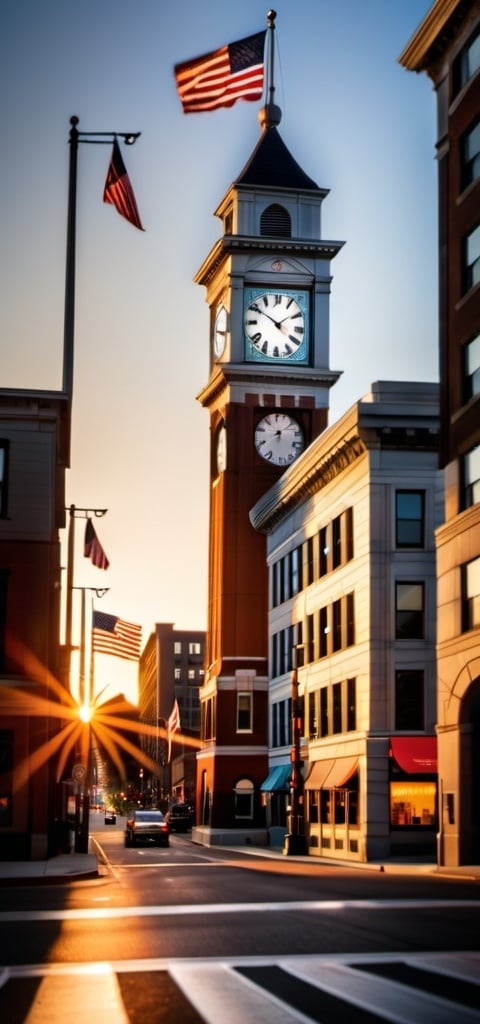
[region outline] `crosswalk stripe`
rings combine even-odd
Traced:
[[[92,1024],[93,1020],[101,1019],[102,1024],[130,1024],[124,1009],[117,977],[112,970],[92,974],[88,979],[88,983],[83,985],[80,997],[78,989],[79,983],[78,976],[65,974],[49,975],[43,978],[36,993],[35,1000],[23,1024],[54,1024],[70,1019],[77,1024]]]
[[[472,1024],[479,1021],[479,1014],[455,1003],[455,1018],[452,1017],[452,1005],[431,995],[425,995],[423,992],[371,974],[367,976],[345,964],[311,961],[303,964],[296,961],[282,960],[282,967],[300,980],[315,984],[319,988],[362,1008],[367,1005],[371,1013],[380,1015],[393,1024],[445,1024],[452,1024],[453,1018],[456,1024]]]
[[[243,1024],[247,1021],[261,1021],[261,1024],[291,1024],[295,1022],[302,1024],[311,1024],[311,1019],[294,1012],[278,999],[261,992],[226,965],[210,964],[191,967],[191,962],[188,966],[176,965],[171,966],[169,973],[205,1020],[206,1024]]]
[[[401,1024],[480,1024],[475,992],[480,993],[480,952],[469,951],[441,953],[364,953],[335,955],[232,957],[206,959],[190,958],[20,965],[0,970],[0,994],[3,1019],[14,1020],[19,1024],[64,1024],[65,1019],[80,1024],[91,1024],[92,1020],[101,1020],[102,1024],[142,1024],[149,993],[156,992],[165,1005],[164,1024],[179,1024],[179,1000],[192,1011],[188,1019],[213,1024],[244,1024],[249,1020],[259,1024],[309,1024],[320,1020],[325,1024],[366,1019]],[[134,994],[124,1004],[122,992]],[[136,978],[132,991],[128,975]],[[421,983],[429,971],[426,989]],[[38,987],[32,985],[30,979],[38,979]],[[444,981],[451,978],[451,988]]]

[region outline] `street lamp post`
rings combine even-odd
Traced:
[[[301,772],[300,746],[303,724],[303,716],[301,712],[301,702],[299,697],[298,670],[298,652],[303,649],[303,645],[296,645],[292,651],[293,666],[291,684],[291,731],[292,735],[291,762],[290,805],[288,823],[289,831],[285,836],[283,851],[284,855],[305,855],[307,851],[307,844],[305,832],[303,795],[303,780]]]

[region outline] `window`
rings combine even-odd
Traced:
[[[320,689],[320,736],[327,736],[329,733],[329,724],[328,701],[328,687],[325,686]]]
[[[302,571],[301,573],[302,565],[301,556],[302,552],[301,547],[296,547],[291,553],[291,594],[294,595],[298,593],[302,588]]]
[[[424,583],[412,582],[397,583],[395,594],[395,633],[396,639],[424,639]]]
[[[480,177],[480,117],[469,130],[465,132],[461,139],[461,150],[462,188],[464,189],[470,184]]]
[[[235,799],[235,806],[234,810],[235,818],[248,819],[253,819],[254,801],[254,785],[252,781],[248,779],[239,779],[234,789]]]
[[[453,81],[454,95],[456,95],[480,68],[480,31],[477,31],[460,53],[453,65]]]
[[[326,657],[329,651],[329,635],[330,631],[329,626],[329,608],[320,608],[318,614],[319,642],[319,657]]]
[[[346,609],[346,647],[355,645],[355,623],[354,600],[354,593],[347,594],[345,599]]]
[[[195,669],[189,669],[188,672],[188,680],[195,680],[196,676],[196,672]]]
[[[318,698],[318,691],[313,691],[308,694],[308,738],[313,739],[317,737]]]
[[[342,647],[342,602],[340,598],[339,600],[333,602],[332,611],[333,609],[333,650],[338,652]]]
[[[396,491],[396,547],[424,547],[424,491]]]
[[[287,210],[279,204],[272,204],[263,211],[260,220],[260,235],[274,237],[291,237],[291,221],[290,216]]]
[[[338,733],[342,732],[342,683],[335,683],[332,688],[333,704],[333,733]]]
[[[327,559],[328,553],[327,530],[325,526],[319,531],[320,563],[320,571],[319,573],[320,577],[324,576],[327,572]]]
[[[181,678],[181,669],[180,667],[176,667],[174,670],[174,676],[175,680],[180,680]]]
[[[252,694],[248,692],[239,692],[237,695],[237,732],[252,732]]]
[[[424,730],[424,675],[423,670],[396,670],[395,675],[395,729],[399,731],[406,730]]]
[[[476,558],[463,566],[463,630],[466,631],[480,627],[480,558]]]
[[[342,559],[341,536],[341,517],[339,516],[332,521],[332,562],[333,568],[337,568],[341,563]]]
[[[416,825],[431,828],[435,826],[436,818],[436,783],[432,781],[390,781],[390,823],[393,828],[411,827]]]
[[[464,353],[464,378],[465,392],[464,399],[467,403],[473,396],[480,394],[480,334],[479,334],[465,346]]]
[[[188,651],[190,655],[200,655],[201,653],[201,644],[198,642],[190,642]]]
[[[356,731],[356,678],[349,678],[347,681],[347,731]]]
[[[181,655],[182,651],[182,645],[180,641],[175,641],[174,644],[174,654],[178,656],[179,655]]]
[[[354,544],[353,521],[353,508],[349,507],[345,513],[345,560],[350,561],[354,555]]]
[[[464,456],[463,463],[464,485],[464,507],[469,508],[480,501],[480,444]]]
[[[463,239],[463,285],[464,293],[475,286],[480,280],[480,225],[478,225]]]
[[[5,517],[7,512],[7,479],[8,457],[8,442],[4,441],[0,441],[0,517]]]

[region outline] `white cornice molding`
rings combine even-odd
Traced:
[[[405,48],[398,58],[398,62],[408,70],[419,71],[426,70],[428,55],[433,46],[439,42],[439,37],[446,27],[449,20],[465,0],[436,0]]]

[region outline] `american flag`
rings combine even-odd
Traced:
[[[244,39],[229,44],[213,52],[176,65],[174,70],[178,94],[182,103],[184,113],[200,112],[233,105],[237,100],[242,99],[253,101],[261,98],[263,92],[264,74],[264,48],[266,31],[262,31]]]
[[[130,623],[114,615],[94,610],[93,614],[92,627],[92,646],[93,652],[116,656],[129,660],[138,660],[140,656],[141,636],[141,626]]]
[[[84,557],[89,558],[94,566],[104,570],[108,569],[110,563],[102,546],[98,538],[92,522],[88,517],[86,524],[84,544]]]
[[[115,137],[113,145],[111,159],[107,175],[103,196],[104,202],[113,204],[116,208],[120,215],[124,217],[137,228],[144,230],[140,219],[135,197],[123,160],[117,138]]]

